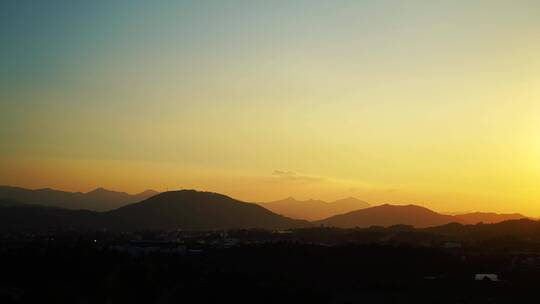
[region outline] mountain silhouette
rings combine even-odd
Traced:
[[[352,197],[346,198],[332,202],[328,202],[320,200],[308,200],[302,201],[294,199],[293,196],[282,200],[274,201],[273,202],[259,203],[262,206],[274,212],[293,218],[299,218],[313,221],[314,220],[320,220],[331,216],[365,208],[370,207],[368,203]]]
[[[409,225],[417,228],[443,225],[451,223],[469,224],[486,223],[499,223],[504,221],[520,219],[525,219],[526,217],[518,213],[510,214],[502,214],[486,212],[478,212],[455,215],[451,215],[441,214],[424,207],[413,205],[396,205],[384,204],[386,205],[377,206],[334,216],[315,222],[317,224],[346,228],[357,227],[404,225]]]
[[[470,213],[455,215],[456,221],[461,223],[468,224],[487,223],[485,224],[492,223],[497,223],[510,220],[524,219],[528,218],[523,215],[518,213],[506,214],[502,214],[487,212],[474,212]]]
[[[191,190],[172,191],[159,194],[151,190],[135,195],[98,188],[87,193],[72,193],[48,189],[30,190],[13,187],[0,187],[0,228],[41,229],[103,229],[126,230],[168,230],[172,229],[205,230],[239,228],[260,228],[271,229],[305,227],[313,224],[345,228],[358,227],[407,225],[418,228],[444,225],[449,223],[472,224],[483,223],[487,224],[526,218],[520,214],[503,214],[479,212],[456,215],[441,214],[426,208],[414,205],[383,205],[351,211],[312,222],[295,219],[288,215],[302,214],[294,217],[315,218],[343,209],[350,209],[356,206],[364,207],[368,204],[353,197],[330,203],[318,200],[299,201],[292,198],[264,204],[269,210],[257,204],[242,202],[221,194]],[[110,210],[115,205],[121,207]]]
[[[294,220],[274,213],[256,204],[242,202],[221,194],[208,192],[201,192],[193,190],[182,190],[162,193],[139,203],[133,204],[108,212],[108,215],[114,218],[115,226],[130,229],[143,226],[147,229],[171,229],[204,230],[239,228],[261,228],[272,229],[310,226],[308,221]]]
[[[138,194],[133,195],[123,192],[112,191],[102,188],[98,188],[92,191],[86,193],[78,192],[70,192],[62,191],[46,188],[42,189],[32,190],[16,187],[4,186],[0,186],[0,199],[15,201],[23,203],[37,204],[45,206],[69,209],[84,209],[96,211],[105,211],[115,209],[125,205],[141,201],[159,193],[152,190],[148,190]]]
[[[193,230],[206,230],[243,228],[255,228],[274,229],[304,227],[310,226],[310,222],[291,219],[274,213],[255,204],[242,202],[221,194],[191,190],[181,190],[162,193],[138,203],[131,204],[111,211],[103,212],[98,212],[86,210],[70,210],[61,208],[13,202],[8,200],[0,200],[0,229],[11,231],[28,231],[63,229],[89,229],[94,230],[107,229],[119,231],[152,230],[172,230],[176,229]]]
[[[442,225],[455,221],[454,217],[437,213],[429,209],[414,205],[394,205],[384,204],[386,205],[377,206],[330,217],[326,219],[314,222],[317,224],[346,228],[359,227],[382,226],[386,227],[399,224],[406,225],[410,225],[416,227],[426,227]]]
[[[540,221],[532,220],[524,217],[523,219],[509,220],[497,223],[489,224],[472,224],[466,225],[455,223],[434,227],[425,228],[424,231],[435,234],[455,237],[461,239],[468,239],[472,240],[506,238],[512,237],[524,239],[532,239],[539,240],[540,234]]]
[[[7,232],[35,232],[55,230],[96,230],[101,229],[107,225],[106,218],[100,213],[94,211],[84,210],[73,210],[32,204],[28,204],[6,200],[0,200],[0,231]]]

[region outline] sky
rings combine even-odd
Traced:
[[[474,211],[518,212],[540,216],[540,3],[536,1],[192,1],[7,1],[0,4],[0,184],[36,188],[48,187],[72,191],[88,191],[97,187],[130,192],[190,188],[219,192],[247,201],[270,201],[289,196],[330,200],[353,196],[374,203],[415,203],[441,211]]]

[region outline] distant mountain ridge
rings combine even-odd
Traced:
[[[147,190],[137,194],[132,195],[124,192],[113,191],[102,188],[98,188],[92,191],[86,193],[78,192],[70,192],[51,189],[47,188],[32,190],[18,187],[4,186],[0,186],[0,199],[14,201],[31,204],[37,204],[45,206],[69,209],[83,209],[95,211],[105,211],[114,209],[146,199],[159,193],[152,190]]]
[[[275,229],[314,225],[334,226],[343,228],[381,226],[408,225],[420,228],[437,226],[453,223],[468,224],[487,223],[498,223],[504,221],[526,219],[522,214],[502,214],[481,212],[453,215],[442,214],[420,206],[412,205],[384,205],[364,208],[346,212],[310,222],[293,218],[279,211],[280,207],[296,206],[300,212],[314,211],[309,216],[321,216],[321,212],[328,212],[336,210],[335,206],[342,208],[363,207],[368,204],[352,197],[331,203],[318,200],[298,201],[292,198],[270,203],[269,210],[263,207],[268,205],[242,202],[221,194],[191,190],[171,191],[159,194],[151,190],[135,195],[98,188],[87,193],[73,193],[49,189],[30,190],[5,186],[0,188],[0,221],[4,221],[4,227],[44,227],[48,229],[59,228],[105,229],[133,230],[140,229],[191,229],[195,230],[241,228],[256,228]],[[69,212],[75,210],[84,210],[89,212]]]
[[[524,215],[517,213],[505,214],[501,214],[489,212],[471,212],[473,213],[458,214],[453,216],[461,223],[466,224],[476,224],[481,222],[486,224],[497,223],[505,221],[512,220],[527,219]]]
[[[414,205],[396,205],[384,204],[386,205],[377,206],[338,215],[319,221],[314,222],[317,224],[346,228],[360,227],[381,226],[385,227],[400,224],[413,226],[418,228],[442,225],[453,222],[453,216],[440,214],[426,208]]]
[[[99,212],[84,210],[70,210],[60,208],[0,201],[0,230],[7,231],[31,231],[65,229],[99,230],[104,229],[119,231],[154,230],[208,230],[260,228],[265,229],[280,229],[306,227],[312,225],[306,221],[291,219],[274,213],[255,204],[242,202],[221,194],[191,190],[182,190],[161,193],[138,203],[131,204],[111,211]]]
[[[526,217],[520,214],[509,214],[483,213],[479,212],[457,215],[451,215],[441,214],[424,207],[413,205],[395,205],[385,204],[334,216],[318,221],[314,221],[315,224],[345,228],[359,227],[382,226],[386,227],[394,225],[410,225],[417,228],[421,228],[444,225],[449,223],[472,224],[476,224],[481,222],[488,223],[497,223],[509,220],[525,219]]]
[[[515,237],[525,239],[540,239],[540,221],[526,218],[521,219],[507,220],[502,222],[486,224],[464,224],[453,223],[440,226],[424,228],[423,230],[427,232],[442,235],[456,237],[460,239],[489,239],[505,237]]]
[[[332,202],[328,202],[320,200],[313,200],[315,199],[301,201],[291,197],[281,200],[270,202],[260,203],[258,204],[272,211],[289,217],[310,220],[319,220],[327,218],[334,215],[370,207],[370,204],[364,201],[351,197],[342,199]]]

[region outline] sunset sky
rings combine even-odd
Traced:
[[[48,187],[73,191],[87,191],[97,187],[129,192],[189,188],[219,192],[247,201],[270,201],[289,196],[330,200],[352,196],[374,203],[415,203],[441,211],[474,211],[520,212],[540,217],[540,1],[96,1],[35,1],[2,1],[0,9],[0,184],[36,188]]]

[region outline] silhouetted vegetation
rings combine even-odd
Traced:
[[[204,232],[145,232],[137,233],[79,232],[71,231],[42,234],[4,234],[0,240],[0,299],[5,303],[213,303],[223,302],[252,303],[484,303],[506,303],[510,301],[524,301],[536,291],[535,281],[540,272],[540,246],[538,241],[503,237],[463,241],[459,247],[448,245],[449,237],[425,237],[421,243],[418,236],[431,236],[429,232],[404,226],[390,228],[350,229],[326,228],[312,228],[289,231],[243,230]],[[497,282],[474,280],[477,273],[495,274],[498,278]]]

